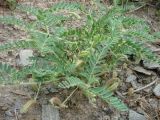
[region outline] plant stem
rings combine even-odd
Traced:
[[[38,86],[38,90],[36,95],[34,99],[37,100],[40,90],[41,86],[41,83],[39,83]]]
[[[68,101],[78,88],[77,86],[77,88],[73,90],[69,96],[63,101],[62,105],[63,105]]]
[[[137,89],[132,92],[134,93],[140,91],[146,88],[151,86],[157,82],[157,79],[152,82],[143,87]],[[129,94],[127,93],[129,92],[125,92],[125,93],[122,94],[124,95]]]

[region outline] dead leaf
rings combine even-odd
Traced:
[[[30,107],[36,104],[36,100],[32,99],[32,100],[27,101],[22,107],[20,110],[20,114],[21,113],[24,114],[22,113],[27,113]]]
[[[134,89],[133,88],[129,88],[128,91],[128,95],[131,96],[134,94]]]
[[[53,97],[48,101],[53,105],[55,105],[53,106],[60,108],[58,107],[62,108],[66,108],[67,106],[63,104],[59,98],[57,97]]]
[[[118,86],[119,86],[119,82],[117,81],[115,82],[110,86],[109,86],[108,90],[113,91],[117,90]]]
[[[38,91],[38,85],[33,79],[29,79],[29,82],[32,83],[31,86],[32,90],[36,92]]]
[[[112,78],[117,78],[118,74],[116,71],[113,71]]]
[[[106,84],[107,88],[111,91],[115,91],[118,87],[120,84],[120,79],[118,78],[112,78],[112,79],[106,82]]]

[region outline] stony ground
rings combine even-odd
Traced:
[[[70,100],[68,102],[68,108],[63,109],[59,109],[60,115],[60,120],[159,120],[160,118],[160,65],[153,63],[140,62],[142,64],[134,64],[132,63],[128,66],[125,64],[117,70],[118,77],[122,80],[121,84],[115,94],[119,96],[130,108],[129,112],[121,113],[109,107],[104,103],[100,100],[97,100],[96,104],[94,105],[89,102],[87,98],[82,95],[81,91],[77,90]],[[43,105],[50,105],[49,100],[53,97],[59,98],[63,101],[72,91],[61,91],[51,85],[43,85],[39,94],[37,103],[31,107],[27,113],[21,114],[20,110],[25,103],[36,95],[31,86],[27,85],[17,85],[13,86],[0,86],[0,120],[44,120],[43,113]],[[153,31],[160,31],[160,18],[155,16],[156,12],[155,8],[151,7],[146,7],[135,11],[128,14],[134,14],[145,19],[150,25]],[[12,26],[7,26],[0,24],[0,44],[17,39],[26,37],[25,33]],[[0,62],[7,62],[13,65],[17,64],[16,63],[16,57],[21,51],[13,51],[6,53],[0,53]],[[0,8],[0,15],[5,15],[10,14],[15,15],[18,17],[28,17],[28,16],[10,11],[1,7]],[[152,50],[160,54],[160,40],[152,45],[148,45]],[[51,4],[49,3],[36,2],[35,4],[43,8],[47,7]],[[30,2],[26,2],[26,4],[29,4],[34,5]],[[47,112],[52,112],[51,110]]]

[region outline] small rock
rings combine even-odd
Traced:
[[[136,81],[131,81],[131,84],[134,89],[137,89],[138,88],[137,83]]]
[[[129,110],[129,120],[147,120],[144,115],[140,114],[135,111],[131,110]]]
[[[47,86],[43,88],[44,93],[46,94],[53,93],[57,93],[59,91],[52,86],[54,85],[47,85]]]
[[[128,76],[126,80],[126,82],[131,83],[132,87],[136,89],[138,87],[137,84],[137,80],[136,82],[137,77],[134,75],[132,74]]]
[[[32,63],[29,58],[32,57],[33,57],[33,50],[27,49],[26,50],[22,50],[20,51],[18,56],[16,57],[16,61],[17,65],[21,65],[19,66],[23,65],[22,66],[30,65]]]
[[[105,107],[102,109],[105,113],[106,114],[112,115],[114,112],[110,107]]]
[[[7,111],[5,111],[5,115],[10,116],[8,117],[13,117],[15,115],[9,110]]]
[[[157,86],[153,89],[153,93],[159,98],[160,98],[160,84],[156,85]]]
[[[151,75],[153,74],[149,71],[141,67],[138,66],[133,69],[134,70],[137,72],[147,75]]]
[[[32,15],[29,15],[28,18],[32,21],[36,21],[37,19],[37,17]]]
[[[42,120],[60,120],[59,114],[59,110],[50,105],[42,105]]]
[[[138,78],[134,75],[129,75],[126,80],[126,82],[130,82],[129,83],[136,80]]]
[[[154,99],[149,99],[149,102],[152,108],[154,108],[156,110],[158,107],[158,100]]]
[[[3,106],[1,109],[4,111],[5,111],[9,108],[7,106]]]
[[[56,89],[51,86],[50,86],[47,88],[49,93],[54,93],[58,92]]]
[[[152,70],[159,68],[160,68],[160,65],[157,63],[148,62],[144,61],[143,64],[144,68]]]
[[[47,94],[45,95],[49,94],[49,92],[45,87],[43,90],[44,94]]]

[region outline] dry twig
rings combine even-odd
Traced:
[[[157,82],[157,79],[155,80],[143,87],[137,89],[133,91],[133,93],[138,92],[142,90],[151,86]],[[129,93],[127,92],[126,92],[121,95],[125,95]]]

